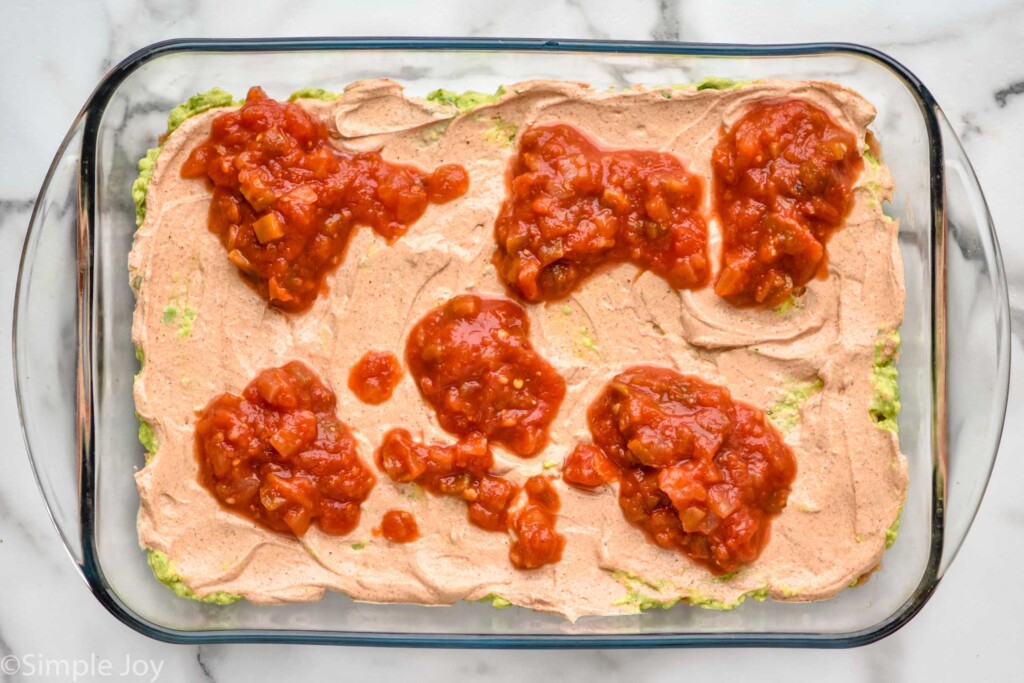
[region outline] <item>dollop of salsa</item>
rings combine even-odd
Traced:
[[[431,311],[412,328],[407,341],[406,362],[423,397],[435,410],[442,428],[458,436],[467,436],[476,432],[521,456],[530,456],[543,449],[549,428],[566,393],[565,381],[550,364],[533,349],[529,337],[529,320],[523,308],[510,300],[465,294],[455,297]]]
[[[409,543],[418,539],[419,531],[415,518],[410,512],[399,510],[389,510],[383,516],[379,529],[384,538],[395,543]]]
[[[232,261],[271,304],[286,311],[300,311],[309,307],[321,291],[327,274],[341,262],[353,227],[366,224],[389,241],[397,240],[424,213],[429,203],[443,203],[465,194],[470,182],[462,166],[446,165],[429,174],[412,166],[385,162],[379,152],[348,153],[333,147],[327,127],[298,104],[273,101],[258,87],[253,87],[241,108],[215,117],[209,137],[193,150],[181,169],[183,178],[208,178],[214,185],[208,220],[209,229],[217,235]]]
[[[518,569],[531,569],[560,561],[565,543],[565,537],[556,531],[556,514],[560,508],[560,499],[549,478],[542,475],[534,475],[525,482],[524,488],[527,495],[527,502],[515,515],[511,525],[515,538],[510,546],[510,560]]]
[[[348,385],[351,391],[363,402],[374,405],[383,403],[390,399],[394,390],[402,376],[401,366],[397,358],[390,352],[369,351],[351,368],[348,379]]]
[[[852,188],[864,164],[854,134],[836,123],[825,111],[805,100],[791,99],[757,103],[723,135],[712,153],[715,202],[723,233],[722,265],[715,286],[716,293],[734,305],[774,307],[782,303],[791,295],[801,295],[812,278],[826,275],[827,259],[826,245],[833,232],[839,228],[852,205]]]
[[[565,483],[585,489],[619,481],[619,504],[627,520],[642,529],[657,546],[678,550],[716,574],[728,573],[755,560],[768,542],[771,519],[784,508],[797,470],[794,456],[760,410],[733,399],[726,389],[666,368],[637,365],[614,377],[590,406],[587,417],[594,444],[581,444],[567,457],[562,473]]]
[[[377,464],[393,481],[401,483],[416,483],[433,494],[463,499],[468,507],[468,519],[474,525],[489,531],[502,531],[507,528],[509,507],[519,493],[519,487],[511,481],[490,473],[493,463],[493,455],[485,438],[479,434],[472,434],[451,445],[422,443],[413,440],[409,432],[401,427],[387,432],[377,453]]]
[[[511,289],[530,302],[563,298],[602,264],[629,261],[664,278],[673,288],[684,289],[704,286],[710,277],[706,222],[700,211],[703,182],[687,170],[677,157],[663,152],[601,149],[570,125],[533,126],[522,134],[517,154],[512,163],[507,198],[494,225],[497,248],[494,259],[498,273]]]
[[[335,414],[336,395],[303,363],[294,361],[282,367],[264,369],[239,395],[226,393],[214,398],[200,413],[194,434],[200,481],[224,507],[274,531],[303,536],[313,523],[326,534],[343,535],[355,528],[360,518],[360,507],[377,481],[372,469],[359,457],[352,432]]]
[[[485,437],[478,433],[471,434],[450,445],[418,442],[404,428],[396,428],[386,433],[376,456],[378,465],[395,483],[417,483],[432,494],[462,499],[467,504],[467,516],[470,523],[484,530],[498,532],[509,530],[514,532],[509,555],[511,563],[519,569],[531,569],[560,561],[565,538],[556,531],[556,514],[559,508],[559,498],[549,479],[540,475],[532,477],[525,483],[527,498],[525,505],[510,516],[510,511],[520,494],[520,487],[513,482],[490,472],[495,462]]]

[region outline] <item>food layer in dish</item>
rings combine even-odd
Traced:
[[[159,151],[147,157],[144,181],[134,189],[144,215],[128,264],[137,299],[132,336],[144,362],[133,391],[151,456],[136,476],[141,503],[138,525],[141,546],[160,554],[162,572],[189,596],[240,596],[256,603],[316,600],[327,590],[339,590],[359,601],[441,604],[486,598],[570,617],[626,613],[683,600],[711,607],[732,607],[748,597],[809,601],[833,596],[876,568],[892,538],[907,485],[907,469],[895,432],[895,357],[904,299],[897,224],[884,216],[881,205],[893,188],[887,168],[868,152],[866,134],[876,110],[860,96],[834,83],[782,81],[600,92],[580,83],[537,81],[506,86],[497,97],[409,97],[391,80],[355,82],[336,98],[319,92],[296,101],[330,128],[336,147],[354,152],[379,151],[385,160],[430,169],[453,163],[467,169],[470,181],[467,193],[445,204],[431,204],[405,235],[391,243],[369,228],[354,231],[343,260],[307,311],[296,313],[274,308],[244,280],[207,224],[211,190],[203,179],[182,179],[181,166],[231,102],[230,96],[197,101],[191,118],[178,117]],[[810,280],[803,294],[774,308],[734,306],[716,295],[714,286],[674,289],[666,279],[627,260],[595,271],[565,298],[526,305],[532,346],[566,380],[566,393],[542,451],[523,458],[493,443],[494,473],[521,486],[534,474],[556,475],[575,446],[592,441],[585,413],[610,379],[631,366],[663,366],[728,388],[735,400],[763,408],[793,452],[797,466],[787,505],[772,523],[769,542],[754,563],[721,577],[676,551],[659,548],[622,517],[614,485],[585,491],[554,480],[560,502],[557,531],[565,537],[561,561],[525,571],[509,563],[509,537],[467,524],[465,504],[379,475],[353,532],[339,537],[312,527],[300,538],[268,530],[224,508],[199,481],[194,442],[198,411],[223,392],[239,394],[262,370],[300,360],[336,393],[338,418],[351,429],[360,455],[368,464],[388,431],[402,427],[423,441],[454,442],[407,374],[383,403],[365,404],[348,389],[349,370],[369,351],[387,351],[403,359],[409,332],[430,310],[459,293],[511,297],[494,267],[495,224],[507,193],[507,174],[521,133],[532,125],[568,123],[602,148],[670,153],[703,182],[712,282],[717,278],[723,233],[713,208],[712,154],[723,130],[741,119],[752,104],[789,98],[809,101],[850,132],[866,155],[844,223],[829,240],[827,277]],[[415,543],[392,543],[373,533],[386,511],[411,511],[419,528]]]

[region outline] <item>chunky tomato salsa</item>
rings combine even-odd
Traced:
[[[864,164],[854,134],[837,124],[826,112],[803,99],[792,99],[757,103],[723,135],[712,155],[715,201],[723,232],[722,266],[715,285],[716,293],[731,303],[743,306],[775,306],[802,292],[813,277],[826,275],[827,259],[826,242],[839,227],[852,206],[852,188]]]
[[[679,550],[716,574],[728,573],[756,559],[768,541],[771,519],[785,507],[796,470],[795,458],[760,410],[733,399],[726,389],[663,367],[638,366],[630,368],[613,378],[588,409],[588,423],[594,443],[577,446],[563,466],[564,482],[584,489],[619,481],[619,504],[627,520],[642,529],[657,546]]]
[[[671,286],[680,289],[702,287],[710,277],[706,222],[700,211],[704,184],[673,155],[651,151],[613,151],[601,149],[573,127],[561,124],[531,127],[523,133],[511,170],[508,193],[495,224],[497,248],[494,259],[498,272],[511,289],[530,302],[558,299],[567,295],[602,264],[630,261],[666,279]]]
[[[296,103],[284,103],[271,99],[258,87],[251,88],[243,107],[214,118],[209,137],[193,150],[181,170],[184,178],[208,178],[214,185],[208,220],[209,229],[218,236],[231,261],[254,283],[261,295],[273,305],[289,312],[308,308],[322,290],[326,275],[342,261],[351,231],[358,225],[367,225],[390,242],[402,236],[431,203],[444,203],[465,194],[469,185],[468,173],[459,165],[444,165],[429,174],[414,167],[386,162],[379,152],[345,153],[331,144],[328,128]]]
[[[531,569],[560,561],[565,543],[565,537],[556,531],[556,514],[560,508],[560,499],[550,479],[543,475],[535,475],[526,480],[524,487],[527,495],[527,502],[512,520],[511,527],[515,536],[510,548],[510,560],[518,569]]]
[[[305,365],[295,360],[282,367],[265,369],[238,395],[227,393],[218,396],[200,413],[194,434],[200,481],[226,508],[272,530],[302,536],[313,523],[327,534],[344,535],[356,527],[360,516],[360,506],[376,483],[376,476],[358,455],[356,442],[348,427],[337,418],[335,394]]]
[[[465,294],[455,297],[430,312],[414,326],[409,335],[406,353],[407,365],[424,399],[436,410],[441,427],[458,436],[478,433],[521,456],[535,455],[545,444],[548,430],[566,393],[566,382],[549,363],[534,350],[529,339],[529,320],[523,308],[509,300]]]
[[[495,461],[486,439],[478,433],[470,434],[451,445],[422,443],[414,440],[406,429],[396,428],[386,434],[377,453],[377,464],[394,482],[418,484],[433,494],[462,499],[466,503],[469,522],[482,529],[498,532],[510,530],[515,534],[508,554],[514,566],[521,569],[531,569],[560,561],[565,538],[555,531],[559,499],[549,480],[539,475],[531,478],[525,484],[528,502],[510,517],[510,512],[520,493],[520,487],[512,481],[490,473]]]

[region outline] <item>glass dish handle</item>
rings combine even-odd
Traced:
[[[82,567],[82,553],[78,408],[89,404],[78,397],[77,379],[82,350],[76,311],[80,279],[88,276],[78,257],[79,221],[81,202],[79,191],[81,169],[83,118],[79,117],[65,138],[50,167],[36,202],[22,252],[15,302],[13,346],[15,385],[23,433],[33,470],[53,522],[77,566]]]
[[[946,458],[939,468],[944,520],[943,550],[937,576],[942,577],[957,553],[976,514],[993,467],[1003,427],[1009,385],[1010,331],[1007,285],[994,225],[976,176],[957,137],[941,109],[935,108],[942,135],[946,184],[945,228],[946,316],[944,329],[939,322],[938,332],[945,334],[947,347],[945,383],[948,444]]]

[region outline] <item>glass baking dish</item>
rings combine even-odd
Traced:
[[[954,559],[980,503],[996,455],[1005,411],[1009,374],[1009,324],[1006,285],[994,228],[977,180],[949,123],[926,88],[905,68],[877,50],[846,44],[756,46],[553,40],[364,39],[278,39],[227,41],[172,40],[145,48],[116,66],[97,87],[61,145],[38,197],[21,260],[14,330],[15,377],[23,427],[37,480],[69,553],[99,601],[121,621],[150,637],[173,642],[272,642],[483,647],[852,646],[872,642],[898,629],[921,609]],[[138,160],[164,129],[167,111],[193,94],[217,86],[241,96],[254,83],[280,98],[303,86],[337,89],[351,81],[382,76],[396,79],[417,95],[439,88],[492,91],[500,84],[536,78],[581,80],[600,87],[698,82],[704,77],[826,79],[857,89],[879,108],[874,128],[898,187],[887,213],[899,220],[907,295],[902,337],[900,442],[909,460],[910,484],[898,542],[886,553],[882,567],[866,584],[821,603],[750,603],[728,613],[683,606],[625,617],[585,618],[576,623],[518,608],[498,611],[481,603],[436,607],[356,603],[337,593],[311,604],[259,607],[244,602],[220,607],[180,599],[155,580],[138,545],[135,526],[138,501],[133,474],[143,463],[130,387],[137,367],[130,335],[133,298],[125,266],[135,227],[130,189]]]

